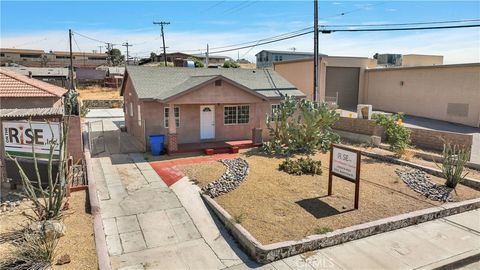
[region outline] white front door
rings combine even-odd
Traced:
[[[211,139],[215,138],[215,113],[214,109],[215,109],[214,105],[209,105],[207,106],[200,106],[200,139]]]

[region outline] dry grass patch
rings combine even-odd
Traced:
[[[327,196],[329,154],[318,154],[312,157],[315,160],[321,160],[325,172],[320,176],[303,175],[298,177],[278,170],[278,166],[284,160],[262,155],[255,150],[241,152],[241,157],[247,160],[250,166],[250,172],[245,182],[237,189],[214,199],[233,217],[242,217],[241,223],[260,243],[267,244],[290,240],[298,240],[313,234],[325,233],[329,231],[431,207],[442,204],[440,202],[432,201],[413,191],[396,175],[395,170],[401,166],[382,162],[366,157],[362,158],[360,193],[360,210],[353,210],[354,190],[354,183],[335,177],[333,183],[333,196]],[[214,166],[205,164],[184,165],[182,169],[188,176],[201,179],[201,186],[217,179],[209,176]],[[458,201],[480,197],[480,192],[459,184],[457,188],[457,194],[453,194],[453,200]],[[431,180],[442,185],[446,180],[431,175]]]
[[[64,222],[66,226],[66,235],[60,238],[56,250],[56,258],[53,263],[55,264],[57,259],[64,254],[68,254],[71,259],[70,263],[63,265],[53,265],[52,269],[97,269],[97,260],[94,237],[93,226],[93,222],[89,207],[88,198],[88,191],[79,191],[71,194],[69,202],[71,208],[63,214],[65,214]],[[29,207],[30,201],[25,201],[15,211],[0,215],[0,233],[8,232],[21,229],[28,224],[28,220],[22,212],[33,214]],[[10,243],[0,244],[0,253],[2,257],[6,257],[14,252],[15,247]]]
[[[177,165],[177,168],[182,171],[185,175],[189,176],[190,180],[202,188],[211,182],[215,181],[225,173],[226,167],[219,161],[212,161],[208,162],[186,165]]]
[[[110,88],[98,86],[88,86],[90,87],[80,88],[78,89],[80,96],[81,99],[86,100],[110,100],[121,99],[119,90],[115,88]]]

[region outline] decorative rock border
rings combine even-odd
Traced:
[[[480,208],[480,198],[454,203],[446,203],[441,206],[429,208],[400,215],[386,218],[337,230],[321,235],[312,235],[298,241],[287,241],[267,245],[263,245],[257,240],[242,226],[234,221],[230,214],[211,198],[205,195],[201,195],[206,204],[211,208],[234,237],[248,255],[258,263],[269,263],[281,259],[306,252],[323,248],[374,235],[441,218]]]
[[[245,179],[248,174],[249,166],[246,160],[239,158],[232,159],[224,159],[220,161],[227,167],[226,171],[220,178],[204,187],[200,190],[205,194],[206,194],[213,198],[229,192],[237,188]]]
[[[407,161],[402,160],[394,157],[385,156],[367,151],[363,150],[359,150],[363,156],[365,156],[379,160],[401,165],[407,166],[413,168],[419,169],[429,174],[440,177],[443,177],[442,173],[440,170],[428,167]],[[466,177],[460,184],[473,188],[473,189],[480,190],[480,181],[469,177]]]

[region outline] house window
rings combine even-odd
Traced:
[[[283,60],[283,56],[279,56],[278,58],[279,60],[277,61],[282,61]]]
[[[275,54],[274,61],[279,61],[279,57],[280,56],[276,55]]]
[[[271,107],[271,113],[272,115],[280,109],[280,104],[272,104]]]
[[[224,109],[224,124],[245,124],[249,122],[249,105],[240,105],[238,106],[225,106]]]
[[[175,117],[176,127],[178,128],[180,125],[180,111],[179,107],[175,107],[174,109]],[[170,107],[165,107],[164,110],[164,127],[167,128],[168,128],[169,108]]]
[[[220,80],[216,80],[215,82],[215,86],[221,86],[222,85],[222,81]]]
[[[131,101],[130,103],[130,107],[129,111],[130,113],[130,117],[133,117],[134,112],[133,111],[133,105]]]

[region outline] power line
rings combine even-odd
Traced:
[[[440,24],[459,23],[476,22],[480,21],[480,19],[467,19],[463,20],[458,20],[442,21],[422,22],[401,23],[380,24],[353,24],[333,25],[319,25],[322,27],[368,27],[389,26],[400,26],[417,25],[421,25]]]
[[[420,27],[398,28],[387,28],[365,29],[325,29],[319,30],[325,34],[335,32],[368,32],[391,31],[401,31],[424,30],[429,30],[446,29],[465,28],[480,27],[480,24],[473,25],[463,25],[441,26]],[[314,32],[313,30],[308,31],[293,35],[273,40],[263,42],[258,44],[229,49],[217,51],[210,52],[210,54],[214,54],[228,52],[248,48],[255,46],[263,45],[277,42],[290,39],[301,36],[310,34]]]

